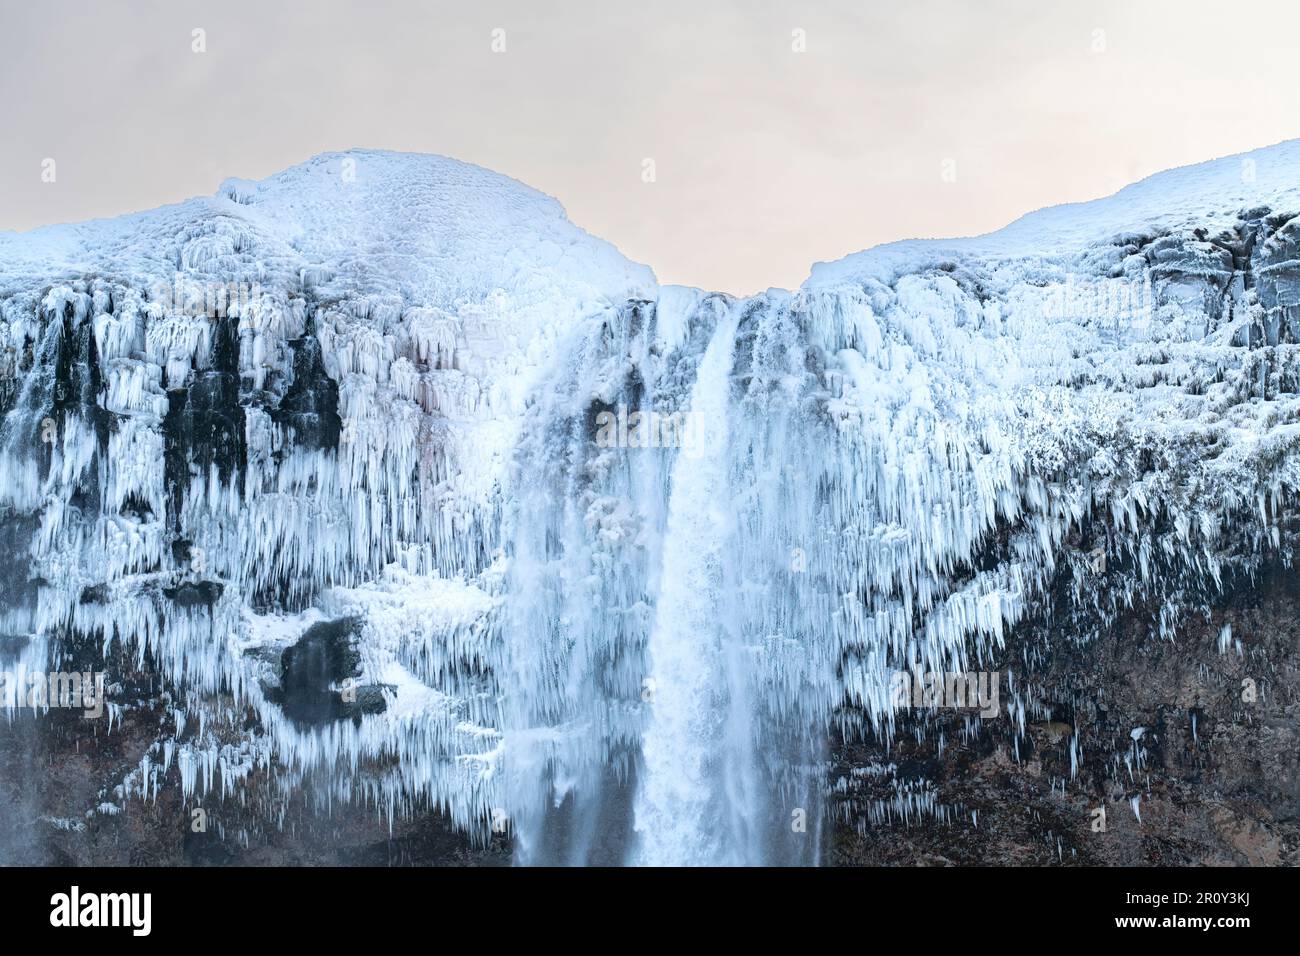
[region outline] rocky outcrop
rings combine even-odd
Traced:
[[[1255,578],[1232,581],[1205,616],[1189,621],[1172,640],[1151,637],[1158,608],[1136,607],[1090,641],[1069,642],[1044,623],[1017,630],[994,665],[1006,689],[1014,684],[1030,702],[1026,734],[1018,734],[1008,706],[990,721],[937,711],[913,714],[888,746],[879,741],[839,742],[832,751],[835,788],[830,858],[839,865],[1017,865],[1144,866],[1295,865],[1300,862],[1300,603],[1300,570],[1271,564]]]

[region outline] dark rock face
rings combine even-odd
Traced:
[[[338,412],[338,386],[326,373],[322,363],[320,345],[310,324],[305,337],[287,342],[293,354],[291,379],[282,397],[272,405],[270,416],[273,421],[292,428],[298,446],[309,449],[338,447],[342,422]]]
[[[446,866],[509,866],[510,844],[504,833],[483,847],[455,829],[439,809],[420,805],[392,819],[372,806],[332,802],[328,813],[321,813],[323,797],[310,777],[288,797],[264,779],[251,781],[243,801],[220,800],[215,793],[199,800],[185,800],[176,787],[162,788],[156,801],[134,801],[126,811],[114,806],[118,785],[156,746],[159,726],[170,714],[149,654],[141,665],[115,645],[106,657],[97,643],[81,642],[62,666],[109,671],[119,681],[113,697],[124,706],[111,734],[98,721],[85,719],[78,711],[55,709],[34,716],[29,710],[0,720],[0,863],[7,865],[102,866]],[[310,658],[322,651],[326,666],[348,665],[349,621],[324,623],[304,650]],[[303,651],[293,655],[295,674],[301,673]],[[96,806],[113,808],[106,812],[86,812]]]
[[[31,536],[39,525],[39,517],[32,515],[21,515],[13,513],[10,509],[2,509],[0,513],[0,606],[11,614],[24,611],[28,616],[34,610],[38,594],[38,583],[30,578],[28,552]],[[18,637],[11,634],[0,634],[0,637]]]
[[[280,658],[280,687],[270,695],[294,722],[303,726],[321,725],[335,720],[350,719],[359,720],[362,715],[382,712],[386,707],[381,685],[355,686],[355,679],[361,675],[361,658],[355,640],[361,621],[356,618],[344,618],[334,621],[319,623],[309,628],[297,642],[283,651]],[[345,683],[345,690],[336,688]]]
[[[203,581],[196,583],[184,583],[172,588],[163,589],[165,596],[181,607],[201,606],[210,607],[218,600],[224,587],[220,582]]]
[[[951,714],[914,715],[889,748],[877,741],[836,746],[833,773],[845,778],[830,810],[836,824],[828,856],[840,865],[1291,865],[1300,863],[1300,627],[1300,571],[1273,564],[1255,581],[1237,581],[1216,601],[1209,618],[1191,621],[1173,642],[1149,635],[1154,608],[1137,608],[1092,642],[1041,642],[1031,625],[1017,631],[1000,663],[1003,709],[994,721],[967,720]],[[1028,719],[1028,734],[1017,744],[1007,710],[1007,686],[1012,678],[1037,698]],[[1228,653],[1220,653],[1220,636],[1231,626]],[[919,724],[926,732],[919,742],[911,733]]]
[[[477,846],[436,809],[423,807],[391,820],[371,807],[335,802],[328,813],[321,813],[310,783],[286,801],[263,785],[250,787],[248,803],[213,799],[185,802],[175,788],[164,788],[156,801],[136,802],[125,812],[85,814],[85,808],[110,799],[114,785],[149,751],[157,731],[162,709],[144,701],[127,711],[111,735],[96,732],[91,722],[63,711],[35,718],[21,714],[0,732],[0,798],[6,811],[0,814],[0,861],[7,865],[101,866],[505,866],[510,864],[510,845],[503,834],[487,846]],[[267,823],[282,814],[283,826]]]
[[[1233,310],[1253,292],[1261,315],[1241,336],[1235,344],[1255,346],[1300,343],[1300,266],[1296,257],[1300,250],[1300,218],[1261,207],[1242,211],[1236,229],[1213,235],[1199,229],[1188,233],[1174,233],[1137,245],[1130,244],[1125,250],[1137,256],[1165,297],[1195,306],[1217,324],[1234,319]]]
[[[228,481],[232,475],[243,472],[247,464],[245,441],[245,413],[241,400],[237,319],[223,317],[213,322],[212,368],[197,373],[186,387],[168,391],[169,408],[162,427],[166,439],[165,482],[171,501],[170,514],[174,522],[183,507],[185,492],[193,475],[205,475],[214,466],[222,481]]]

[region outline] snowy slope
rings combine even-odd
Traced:
[[[370,150],[322,154],[260,182],[230,178],[213,196],[113,219],[43,227],[24,233],[0,232],[0,275],[7,284],[33,275],[84,277],[101,271],[171,280],[175,267],[232,266],[256,250],[268,282],[293,282],[302,268],[333,270],[338,293],[401,294],[439,308],[453,308],[461,298],[479,300],[500,289],[529,303],[545,301],[610,302],[652,294],[656,283],[649,269],[626,261],[613,247],[570,224],[559,202],[507,177],[444,157]],[[215,222],[229,218],[228,233]]]
[[[1211,233],[1234,228],[1244,212],[1265,205],[1277,210],[1300,207],[1300,188],[1295,175],[1300,166],[1300,139],[1253,151],[1158,173],[1096,201],[1053,206],[1033,212],[994,232],[981,236],[954,239],[908,240],[878,246],[831,263],[817,263],[803,288],[814,289],[853,282],[863,277],[885,278],[948,257],[964,257],[987,261],[1057,262],[1079,260],[1093,247],[1126,235],[1165,234],[1196,228]]]

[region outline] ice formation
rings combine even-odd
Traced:
[[[1249,574],[1267,554],[1290,557],[1294,534],[1281,506],[1295,491],[1300,430],[1300,143],[1154,176],[1102,201],[1041,211],[985,238],[897,243],[816,267],[802,288],[741,299],[671,286],[570,224],[556,202],[504,177],[438,157],[359,151],[321,156],[262,182],[228,180],[215,196],[130,217],[0,236],[0,468],[6,668],[49,668],[89,641],[120,668],[149,666],[163,679],[174,719],[115,795],[119,803],[178,786],[187,800],[234,795],[261,774],[288,792],[310,777],[319,800],[365,800],[389,815],[435,806],[478,838],[507,827],[520,862],[707,863],[817,862],[826,795],[829,735],[896,732],[892,676],[987,669],[1012,629],[1066,594],[1056,639],[1084,641],[1135,600],[1160,601],[1157,637],[1168,637],[1231,574]],[[929,791],[905,789],[864,809],[868,819],[978,817]],[[1037,704],[1011,674],[1003,696],[1013,735]],[[1141,766],[1140,734],[1117,760]]]

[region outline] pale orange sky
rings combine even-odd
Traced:
[[[654,269],[661,280],[741,293],[801,283],[811,265],[893,239],[985,232],[1044,205],[1098,197],[1149,173],[1300,136],[1300,109],[1292,77],[1300,55],[1300,4],[1259,0],[1241,8],[1190,0],[1045,2],[697,0],[550,2],[531,0],[315,2],[156,0],[4,0],[0,6],[0,230],[112,215],[212,193],[225,176],[260,178],[322,151],[356,146],[443,153],[511,175],[561,199],[573,221]],[[45,158],[56,159],[57,182],[40,181]],[[206,53],[192,51],[194,29],[205,30]],[[504,30],[505,52],[492,51],[495,29]],[[643,182],[644,160],[654,160],[655,182]],[[795,30],[804,30],[806,52],[795,52]]]

